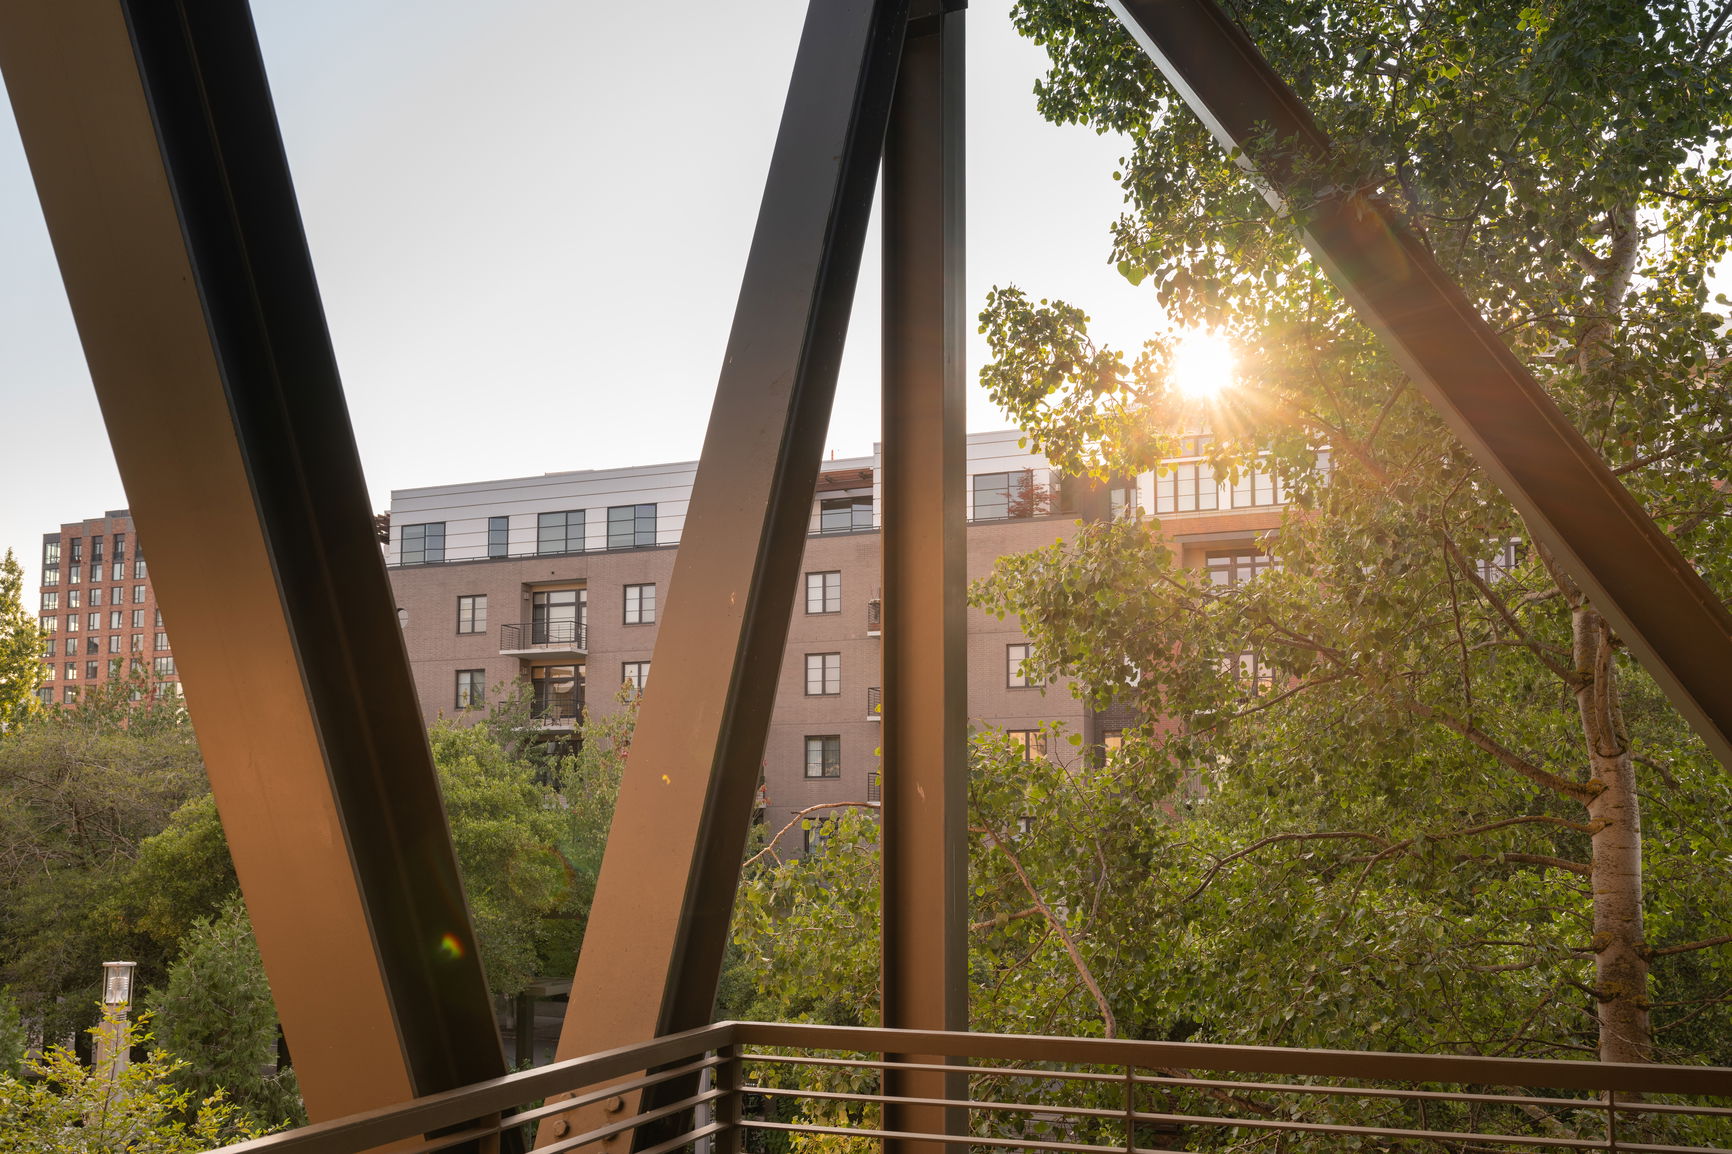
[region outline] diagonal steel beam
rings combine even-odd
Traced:
[[[655,652],[655,676],[646,687],[557,1051],[563,1060],[707,1023],[711,1017],[805,541],[904,34],[908,0],[812,0],[805,22]],[[543,1142],[561,1136],[553,1123],[543,1129]]]
[[[964,19],[961,0],[921,0],[911,16],[883,160],[883,600],[891,623],[883,636],[882,979],[883,1021],[886,1027],[967,1030],[967,701],[965,486],[966,318],[964,251]],[[965,1098],[968,1082],[959,1072],[886,1070],[885,1094],[920,1099]],[[887,1102],[884,1128],[913,1133],[967,1133],[964,1111]],[[886,1151],[939,1151],[939,1141],[885,1140]],[[909,1061],[944,1065],[942,1056],[902,1055]]]
[[[1299,217],[1307,247],[1525,518],[1532,531],[1552,550],[1723,764],[1732,762],[1732,615],[1433,259],[1387,208],[1363,194],[1345,190],[1316,203],[1307,200]],[[1108,5],[1221,144],[1262,183],[1272,204],[1284,211],[1295,167],[1328,154],[1330,145],[1299,98],[1277,77],[1251,41],[1212,0],[1107,0]]]
[[[368,498],[250,15],[244,3],[0,1],[0,62],[141,540],[148,543],[156,591],[175,638],[179,672],[308,1109],[314,1119],[335,1117],[498,1076],[505,1069],[383,563],[372,535]]]

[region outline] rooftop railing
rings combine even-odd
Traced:
[[[225,1148],[231,1154],[355,1154],[402,1140],[410,1151],[433,1152],[548,1121],[559,1138],[540,1150],[627,1149],[621,1139],[640,1127],[653,1137],[639,1154],[664,1154],[705,1138],[715,1154],[783,1148],[775,1132],[863,1139],[926,1139],[957,1147],[1118,1154],[1176,1150],[1360,1151],[1427,1150],[1460,1154],[1597,1150],[1668,1154],[1723,1154],[1732,1144],[1732,1069],[919,1031],[744,1022],[724,1023]],[[886,1070],[951,1072],[952,1097],[912,1098],[882,1092]],[[884,1128],[884,1106],[935,1107],[924,1116],[949,1117],[957,1124],[913,1131]],[[637,1113],[605,1116],[635,1090],[647,1090]],[[573,1118],[572,1112],[595,1103],[605,1107]]]

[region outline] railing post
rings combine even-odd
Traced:
[[[1135,1154],[1135,1135],[1136,1093],[1135,1067],[1127,1062],[1125,1069],[1125,1154]]]
[[[1606,1093],[1607,1112],[1606,1123],[1607,1149],[1614,1152],[1619,1149],[1618,1117],[1617,1110],[1617,1091],[1609,1089]]]
[[[738,1045],[717,1047],[716,1055],[721,1060],[715,1071],[715,1086],[723,1093],[713,1104],[713,1118],[722,1128],[713,1136],[711,1146],[713,1154],[740,1154],[742,1146],[740,1126],[740,1093],[742,1069]]]

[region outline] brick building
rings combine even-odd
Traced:
[[[400,490],[393,494],[387,560],[423,712],[428,719],[475,711],[503,686],[523,686],[540,725],[553,734],[573,732],[584,710],[611,711],[621,684],[641,686],[647,677],[696,468],[689,462]],[[780,668],[764,671],[780,682],[765,758],[766,819],[776,825],[808,804],[876,797],[881,628],[895,628],[881,613],[878,521],[880,474],[876,456],[826,462],[813,502],[801,586]],[[1279,524],[1283,494],[1266,474],[1219,484],[1201,456],[1205,438],[1190,438],[1184,455],[1153,473],[1115,485],[1098,505],[1100,516],[1154,510],[1186,564],[1208,566],[1225,583],[1241,580],[1269,562],[1254,539]],[[986,576],[997,557],[1049,545],[1069,532],[1082,510],[1078,487],[1057,477],[1043,459],[1018,447],[1018,432],[972,433],[968,439],[968,577]],[[1039,726],[1057,721],[1092,744],[1110,744],[1127,718],[1095,713],[1072,695],[1068,684],[1032,685],[1019,668],[1028,641],[1016,623],[968,611],[969,713],[975,724],[1000,728],[1036,744]]]
[[[43,535],[38,618],[47,640],[38,695],[44,705],[75,704],[94,687],[142,670],[157,686],[157,693],[178,692],[178,676],[169,639],[128,509],[107,511],[102,517],[63,524],[58,531]]]

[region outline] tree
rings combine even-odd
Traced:
[[[23,571],[9,548],[0,566],[0,734],[37,708],[36,688],[40,680],[40,664],[43,656],[44,638],[34,613],[25,607],[22,595]]]
[[[1038,671],[1073,671],[1099,700],[1134,698],[1152,725],[1139,756],[1153,782],[1205,782],[1203,845],[1220,833],[1204,896],[1261,862],[1258,878],[1316,875],[1348,906],[1311,925],[1407,926],[1444,895],[1457,904],[1446,950],[1477,973],[1529,973],[1542,980],[1470,1034],[1473,1046],[1590,1046],[1605,1060],[1646,1061],[1682,1018],[1725,1003],[1706,982],[1699,1006],[1665,1005],[1686,965],[1728,988],[1726,901],[1701,884],[1693,854],[1725,851],[1725,775],[1665,705],[1596,608],[1550,557],[1303,252],[1101,5],[1020,0],[1018,26],[1047,47],[1053,68],[1036,93],[1046,116],[1129,133],[1126,214],[1113,229],[1114,256],[1130,281],[1149,284],[1174,325],[1230,332],[1244,363],[1236,391],[1203,412],[1168,387],[1173,339],[1153,339],[1134,360],[1091,342],[1082,309],[998,289],[981,317],[996,358],[982,376],[1058,467],[1103,475],[1153,468],[1188,424],[1213,427],[1212,463],[1224,478],[1257,466],[1280,474],[1297,501],[1273,545],[1282,571],[1225,592],[1175,565],[1165,544],[1127,526],[1091,526],[1068,545],[1004,565],[978,596],[1030,626]],[[1728,590],[1729,346],[1723,314],[1708,310],[1706,277],[1731,237],[1727,6],[1624,3],[1375,5],[1361,0],[1244,0],[1231,11],[1332,136],[1337,153],[1308,179],[1371,190],[1415,231],[1717,589]],[[1263,693],[1231,676],[1246,652],[1273,672]],[[1508,541],[1524,543],[1522,562],[1497,564]],[[1671,968],[1657,1000],[1651,968]]]

